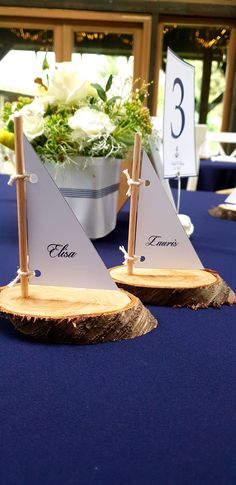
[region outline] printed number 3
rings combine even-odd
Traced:
[[[172,126],[172,122],[171,125],[171,133],[172,137],[176,139],[179,138],[182,133],[184,129],[185,123],[185,114],[183,110],[182,105],[181,107],[184,97],[184,87],[182,82],[180,78],[176,77],[173,84],[173,91],[175,90],[175,86],[178,85],[179,85],[180,89],[180,96],[181,98],[179,104],[175,105],[175,110],[178,110],[180,114],[180,129],[178,133],[175,133]]]

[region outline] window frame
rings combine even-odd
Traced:
[[[70,61],[73,50],[72,36],[74,31],[81,27],[83,30],[90,29],[102,30],[105,28],[111,33],[131,33],[134,37],[134,45],[133,49],[134,61],[134,66],[133,79],[141,79],[148,83],[149,77],[150,47],[151,43],[151,29],[152,19],[150,15],[102,12],[75,10],[35,8],[13,7],[0,7],[0,27],[5,28],[19,27],[19,25],[23,28],[43,28],[53,30],[54,36],[54,50],[56,57],[56,62]]]

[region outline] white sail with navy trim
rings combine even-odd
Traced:
[[[135,255],[142,257],[142,261],[136,261],[135,267],[158,268],[187,269],[202,269],[203,266],[181,224],[174,208],[166,194],[152,165],[146,153],[144,151],[142,163],[141,179],[149,181],[150,185],[145,186],[141,184],[140,189],[137,218],[136,233]]]
[[[24,136],[25,167],[26,173],[36,175],[32,180],[37,179],[36,183],[27,182],[26,195],[28,235],[29,268],[39,275],[30,279],[31,284],[85,288],[119,290],[111,278],[104,264],[68,204],[60,193],[56,185],[30,144]]]

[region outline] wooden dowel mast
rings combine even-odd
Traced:
[[[128,246],[128,258],[134,258],[135,239],[136,225],[137,210],[138,202],[139,190],[139,186],[133,184],[131,187],[130,213],[129,218]],[[137,133],[135,134],[134,149],[132,171],[132,181],[138,182],[140,174],[141,152],[141,134]],[[127,259],[127,274],[133,274],[134,259]]]
[[[27,238],[26,210],[25,184],[27,184],[23,178],[17,178],[16,181],[17,207],[18,221],[18,229],[19,251],[19,257],[20,271],[28,274],[28,261]],[[22,119],[19,115],[14,118],[15,147],[16,173],[20,175],[24,175],[25,171],[24,163],[23,140],[23,124]],[[21,289],[21,296],[24,298],[28,297],[28,275],[20,275]]]

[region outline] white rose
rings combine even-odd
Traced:
[[[25,134],[29,141],[30,141],[44,133],[44,120],[42,116],[40,115],[30,113],[23,116],[23,130]]]
[[[84,107],[76,111],[74,115],[68,119],[68,124],[71,129],[75,131],[75,135],[81,136],[81,134],[85,135],[88,137],[93,137],[98,136],[104,133],[111,133],[115,129],[115,125],[111,121],[108,115],[104,113],[88,107]]]
[[[23,119],[23,130],[25,134],[29,141],[30,141],[44,133],[44,117],[43,119],[44,112],[44,107],[38,99],[34,99],[31,103],[26,105],[20,110],[16,113],[22,115]],[[12,118],[15,116],[13,115],[10,117]]]
[[[22,116],[31,114],[43,116],[45,111],[44,104],[41,100],[41,98],[35,98],[30,104],[26,104],[22,109],[17,112],[22,115]]]
[[[87,97],[87,96],[91,96],[95,98],[99,95],[97,95],[97,91],[86,79],[80,86],[76,86],[74,90],[69,93],[69,94],[66,101],[67,104],[72,104],[77,102]]]
[[[72,104],[77,102],[89,95],[97,97],[97,93],[96,89],[92,87],[90,83],[79,76],[78,67],[77,67],[71,63],[61,63],[61,66],[59,63],[59,68],[54,71],[49,81],[48,93],[47,96],[51,103],[57,103]]]

